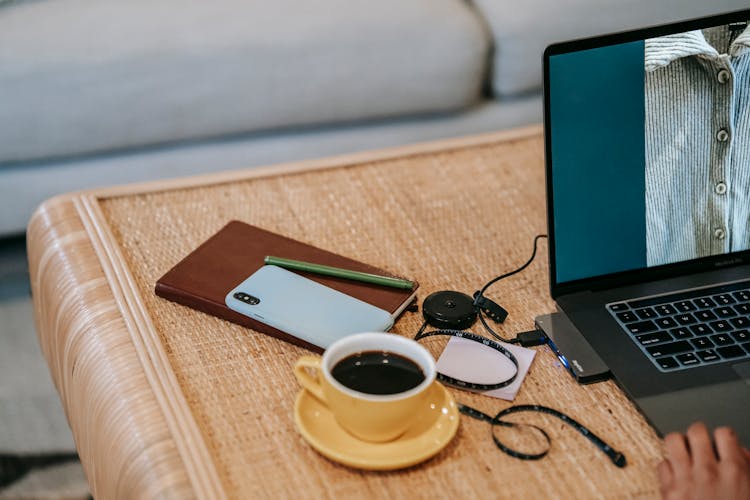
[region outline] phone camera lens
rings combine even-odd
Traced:
[[[256,305],[261,301],[258,298],[243,292],[236,292],[234,295],[235,298],[250,305]]]

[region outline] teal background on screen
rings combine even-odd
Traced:
[[[645,179],[644,42],[640,41],[549,57],[550,121],[556,269],[556,279],[559,283],[639,268],[646,267]]]

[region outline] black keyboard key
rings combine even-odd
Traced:
[[[622,322],[627,323],[638,321],[639,318],[632,312],[630,311],[627,311],[623,312],[619,312],[616,314],[617,316]]]
[[[694,311],[696,308],[694,304],[690,301],[687,300],[683,301],[676,302],[672,305],[679,311],[682,312],[687,312]]]
[[[669,317],[661,317],[654,320],[655,322],[659,327],[663,329],[667,329],[672,328],[678,326],[675,320]]]
[[[612,304],[608,307],[613,311],[616,312],[628,310],[628,308],[627,304],[623,303],[619,303],[617,304]]]
[[[670,341],[673,340],[671,336],[667,332],[663,331],[659,331],[659,332],[637,335],[636,338],[642,345],[649,345],[657,343]]]
[[[684,340],[679,341],[651,346],[647,347],[646,349],[652,356],[656,357],[677,354],[694,350],[690,343]]]
[[[676,356],[678,360],[682,365],[687,366],[695,365],[700,363],[699,359],[692,353],[690,352],[688,353],[680,354]]]
[[[747,317],[741,316],[743,317],[739,317],[730,319],[730,323],[736,328],[746,328],[750,326],[750,321]]]
[[[746,290],[740,290],[742,291],[735,292],[732,294],[734,298],[738,301],[742,302],[746,302],[750,301],[750,291]]]
[[[717,353],[713,350],[705,350],[695,353],[705,362],[711,362],[720,359]]]
[[[748,353],[749,355],[750,353],[750,342],[745,342],[747,343],[743,343],[742,346]]]
[[[734,298],[731,295],[727,294],[721,294],[713,297],[713,299],[717,304],[722,305],[727,305],[732,304],[736,302]]]
[[[671,369],[676,368],[679,366],[676,360],[672,357],[665,357],[657,358],[656,361],[662,369]]]
[[[740,330],[736,331],[731,333],[731,334],[734,339],[738,342],[741,342],[750,341],[750,332],[747,331],[749,330]]]
[[[714,335],[710,337],[715,344],[719,346],[724,346],[734,344],[734,340],[729,336],[731,335],[724,333]]]
[[[670,330],[670,334],[676,339],[678,340],[692,337],[693,336],[692,332],[685,327],[679,327],[674,329]]]
[[[658,328],[653,321],[648,320],[635,323],[629,323],[626,327],[632,334],[636,334],[649,333],[658,330]]]
[[[713,329],[714,331],[719,332],[725,332],[731,330],[732,330],[732,328],[728,321],[724,320],[718,320],[720,321],[711,322],[710,325]]]
[[[733,345],[729,346],[720,347],[716,349],[719,354],[725,359],[729,359],[743,356],[745,353],[743,349],[738,345]]]
[[[672,306],[668,304],[661,304],[663,305],[658,305],[654,307],[655,310],[659,315],[666,316],[672,315],[677,313],[677,310]]]
[[[718,319],[717,317],[712,311],[708,310],[702,310],[694,313],[694,315],[698,320],[706,322],[708,321],[712,321]]]
[[[713,333],[713,331],[708,325],[702,324],[698,324],[690,326],[690,329],[694,334],[699,335],[707,335]]]
[[[713,310],[719,317],[723,318],[727,318],[732,317],[737,315],[733,308],[726,306],[722,307],[718,307]]]
[[[700,308],[708,308],[715,307],[715,304],[716,305],[714,301],[707,297],[700,297],[702,298],[694,299],[693,303],[697,305],[696,306]]]
[[[737,304],[733,306],[736,311],[740,314],[741,314],[745,315],[750,314],[750,304],[748,303],[744,303],[740,304]]]
[[[652,319],[657,317],[657,315],[655,311],[651,308],[643,308],[635,311],[639,318],[644,319]]]
[[[710,348],[714,346],[714,343],[708,338],[703,337],[699,338],[695,338],[690,341],[697,349],[706,349]]]
[[[685,313],[683,314],[678,314],[678,315],[674,317],[677,321],[678,323],[682,325],[686,325],[693,324],[697,322],[696,318],[691,314],[689,313]]]

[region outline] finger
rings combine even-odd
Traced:
[[[689,427],[687,433],[688,444],[690,449],[690,453],[693,465],[699,468],[714,467],[717,461],[710,435],[705,425],[701,422],[696,422]]]
[[[665,492],[670,490],[672,488],[674,481],[674,474],[671,466],[669,460],[664,460],[658,466],[657,470],[662,496],[664,496]]]
[[[750,450],[743,448],[743,452],[744,456],[750,466]]]
[[[668,462],[675,481],[681,481],[687,478],[691,473],[691,461],[685,438],[681,433],[670,433],[664,438],[665,448],[665,457]]]
[[[745,459],[736,435],[732,429],[728,427],[719,427],[714,432],[714,439],[720,462],[721,461],[735,461],[741,464]]]

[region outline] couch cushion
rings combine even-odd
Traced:
[[[460,0],[303,0],[183,2],[176,0],[53,0],[34,2],[16,2],[0,9],[0,163],[271,129],[457,109],[478,100],[490,44],[482,20]]]
[[[619,31],[722,12],[747,8],[747,0],[633,0],[526,0],[511,3],[495,0],[473,0],[491,30],[494,43],[494,51],[492,75],[492,89],[497,96],[505,96],[540,90],[542,82],[542,54],[546,46],[553,42]]]

